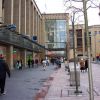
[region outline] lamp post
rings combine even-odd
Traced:
[[[71,16],[72,23],[72,27],[73,37],[73,46],[74,58],[74,65],[75,77],[76,88],[75,93],[78,94],[83,92],[81,91],[79,91],[78,86],[77,74],[76,63],[76,55],[75,42],[75,30],[74,26],[75,18],[75,13],[77,13],[73,11],[73,16]]]
[[[85,26],[85,30],[87,38],[87,48],[88,62],[88,71],[89,85],[89,95],[90,99],[88,100],[94,100],[93,86],[93,79],[92,74],[91,61],[91,55],[90,50],[91,52],[90,47],[90,43],[89,36],[88,27],[88,23],[87,10],[86,8],[87,4],[87,0],[83,0],[83,6],[84,14]]]

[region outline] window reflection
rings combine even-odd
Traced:
[[[46,29],[47,37],[46,41],[47,39],[46,43],[47,41],[48,48],[65,48],[65,44],[67,36],[66,29],[66,20],[46,20],[46,25],[45,23],[46,28],[45,26]]]

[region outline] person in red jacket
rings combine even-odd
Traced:
[[[8,65],[3,58],[4,58],[2,54],[0,56],[0,94],[1,94],[5,95],[4,88],[5,88],[6,74],[7,73],[10,78],[10,70],[8,66]]]

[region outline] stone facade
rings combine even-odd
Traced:
[[[87,55],[87,51],[86,38],[85,29],[84,25],[80,24],[76,25],[75,26],[75,36],[74,34],[75,38],[75,43],[74,41],[75,44],[76,56],[86,56]],[[93,25],[88,27],[89,31],[90,36],[89,34],[91,49],[91,57],[94,58],[98,55],[100,54],[100,48],[99,50],[100,46],[100,25]],[[70,59],[73,58],[73,50],[74,49],[70,48]],[[73,41],[73,37],[72,39],[71,34],[69,34],[70,36],[70,45]],[[71,27],[70,25],[69,30],[72,31],[72,26]],[[79,30],[82,30],[80,31],[79,32],[78,34],[78,29]],[[81,35],[78,35],[79,34]],[[70,46],[71,48],[71,45]],[[78,46],[79,45],[81,46]]]

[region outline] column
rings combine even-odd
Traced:
[[[19,0],[19,25],[18,30],[20,31],[18,31],[20,34],[21,30],[21,0]]]
[[[28,28],[29,26],[29,30],[28,34],[31,35],[31,1],[29,0],[29,24]]]
[[[21,26],[20,31],[21,29],[21,33],[26,34],[26,0],[21,0],[21,24],[20,24]]]
[[[31,2],[31,6],[30,15],[30,25],[31,23],[30,28],[30,32],[33,37],[33,32],[34,34],[33,29],[33,12],[34,8],[33,10],[33,4]]]
[[[36,10],[36,25],[35,29],[36,27],[36,31],[37,41],[38,39],[38,15]]]
[[[4,1],[4,5],[5,11],[4,9],[4,14],[5,18],[4,16],[5,24],[13,24],[13,3],[14,1],[13,0],[9,0],[9,3],[8,0],[6,0]]]
[[[33,31],[32,33],[33,33],[34,36],[34,24],[35,26],[34,21],[34,4],[33,6],[33,13],[32,11],[33,15],[33,19],[32,24],[33,22],[33,29],[32,27]]]
[[[9,54],[10,62],[10,68],[13,69],[13,64],[14,66],[13,61],[13,46],[11,44],[10,49],[10,56]]]
[[[26,49],[24,52],[24,63],[25,67],[27,67],[27,63],[26,56]]]
[[[2,0],[0,0],[0,24],[2,21]]]
[[[30,8],[30,0],[27,0],[26,3],[26,34],[29,35],[30,29],[30,10],[29,12]]]
[[[34,6],[34,35],[36,35],[36,10]]]
[[[13,15],[14,13],[13,18],[14,23],[16,26],[17,33],[18,32],[20,32],[20,14],[21,6],[20,8],[21,4],[21,0],[14,0],[14,8]]]

